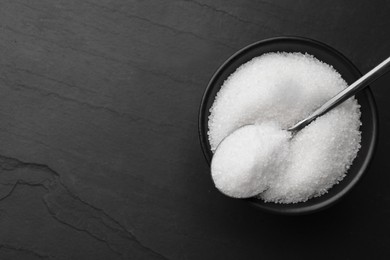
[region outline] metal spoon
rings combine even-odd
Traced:
[[[386,73],[390,71],[390,57],[389,57],[360,78],[348,87],[337,94],[325,103],[306,118],[300,121],[291,127],[286,130],[294,133],[302,129],[311,122],[318,117],[326,113],[349,98],[354,95],[365,87],[379,78]]]

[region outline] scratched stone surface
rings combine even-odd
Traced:
[[[345,200],[328,210],[314,215],[299,217],[284,217],[265,214],[240,201],[224,197],[214,187],[201,151],[197,134],[197,116],[200,100],[208,80],[221,63],[237,50],[255,41],[279,35],[298,35],[322,41],[341,51],[364,73],[389,55],[390,1],[308,1],[266,0],[262,1],[206,0],[175,1],[157,0],[40,0],[0,0],[0,259],[287,259],[330,259],[385,258],[390,255],[390,178],[388,161],[390,121],[390,74],[372,85],[379,113],[380,133],[377,151],[371,167],[364,178]]]

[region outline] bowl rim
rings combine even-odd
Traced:
[[[207,131],[204,131],[208,126],[203,125],[210,112],[206,111],[207,105],[207,101],[215,84],[213,84],[227,66],[240,56],[253,48],[266,44],[274,43],[280,41],[290,41],[292,40],[316,45],[332,53],[345,62],[353,70],[361,76],[362,74],[356,66],[343,54],[339,51],[322,42],[305,37],[295,36],[279,36],[257,41],[242,48],[229,57],[222,65],[220,65],[209,81],[202,97],[198,113],[198,134],[203,154],[209,166],[211,162],[212,153],[207,146],[208,140]],[[346,186],[338,193],[326,200],[316,204],[301,208],[276,209],[256,203],[253,198],[241,199],[248,202],[253,206],[267,212],[285,215],[304,215],[320,211],[333,205],[346,195],[357,183],[361,178],[369,166],[375,153],[378,133],[378,115],[375,101],[370,87],[368,85],[364,90],[367,94],[367,100],[371,111],[372,123],[372,137],[369,145],[367,154],[362,165],[359,169],[358,172],[347,186]]]

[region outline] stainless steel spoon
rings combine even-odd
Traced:
[[[390,57],[389,57],[360,78],[348,87],[337,94],[325,103],[306,118],[300,121],[291,127],[286,130],[294,133],[300,130],[318,117],[326,113],[335,107],[354,95],[365,87],[379,78],[386,73],[390,71]]]

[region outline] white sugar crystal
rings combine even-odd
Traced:
[[[218,168],[218,175],[213,171],[213,179],[220,190],[234,197],[251,196],[261,193],[259,197],[266,201],[282,203],[294,203],[304,201],[323,194],[335,184],[342,180],[357,154],[360,147],[360,110],[356,99],[351,98],[302,130],[290,140],[289,146],[279,146],[270,135],[284,133],[266,121],[285,129],[304,118],[322,104],[347,86],[346,82],[341,77],[332,67],[307,54],[295,53],[269,53],[253,59],[240,67],[225,81],[214,102],[209,119],[209,139],[213,152],[221,144],[213,158],[212,170]],[[249,124],[261,125],[259,129],[275,129],[266,135],[253,136],[256,131],[251,130],[252,142],[241,133],[232,135],[232,141],[228,137],[221,143],[224,138],[242,126]],[[239,139],[246,140],[247,145],[238,146]],[[287,151],[288,155],[281,161],[279,154],[284,155]],[[264,150],[255,146],[260,143]],[[240,183],[229,183],[230,179]],[[222,147],[224,151],[219,154]]]
[[[288,152],[288,141],[291,134],[272,123],[257,126],[251,125],[242,127],[226,138],[220,145],[214,155],[211,166],[212,177],[216,186],[220,191],[229,196],[239,198],[245,198],[254,196],[264,191],[276,177],[282,169],[278,167],[282,165],[282,161],[286,159]]]
[[[291,141],[290,160],[286,170],[267,191],[259,196],[266,201],[271,201],[283,203],[292,203],[301,201],[305,201],[312,197],[319,196],[327,192],[327,190],[344,178],[346,171],[352,163],[360,147],[360,134],[358,130],[360,125],[359,118],[360,114],[356,105],[353,112],[345,106],[339,108],[331,111],[300,131]]]

